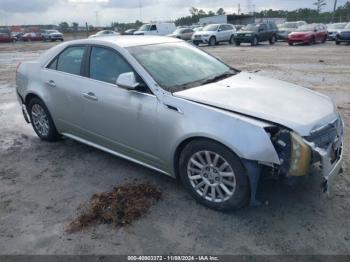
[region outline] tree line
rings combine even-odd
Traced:
[[[350,22],[350,1],[347,1],[344,5],[338,6],[335,12],[322,12],[323,7],[326,5],[325,0],[317,0],[314,4],[315,9],[307,8],[300,8],[292,11],[282,10],[277,10],[269,9],[253,13],[256,18],[284,18],[288,21],[297,21],[302,20],[311,23],[315,22],[324,23],[330,23],[334,14],[334,18],[333,22],[344,22],[342,21]],[[223,8],[218,8],[216,12],[211,10],[207,11],[192,6],[189,10],[189,15],[178,18],[174,21],[177,26],[197,24],[201,18],[217,15],[222,15],[227,14]],[[139,28],[143,23],[137,20],[135,22],[129,23],[112,22],[110,26],[112,28],[118,28],[121,32],[131,28]],[[59,29],[63,32],[77,32],[78,30],[79,24],[74,22],[70,25],[66,22],[59,23]],[[90,25],[88,29],[93,32],[94,27]]]

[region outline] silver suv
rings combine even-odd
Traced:
[[[233,25],[229,24],[212,24],[205,26],[202,31],[199,31],[193,34],[192,39],[192,40],[195,45],[204,44],[208,44],[211,46],[218,44],[220,42],[228,42],[231,44],[235,43],[234,42],[234,36],[236,32],[236,28]]]

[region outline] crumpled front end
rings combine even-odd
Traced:
[[[343,147],[343,123],[340,117],[330,123],[312,131],[309,136],[303,137],[292,131],[286,129],[276,128],[271,128],[267,131],[271,134],[271,139],[275,147],[280,159],[280,164],[277,168],[279,176],[288,177],[298,177],[307,175],[313,172],[319,173],[324,177],[324,181],[322,185],[325,192],[331,193],[331,180],[342,171]]]

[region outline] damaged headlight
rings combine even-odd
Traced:
[[[310,170],[311,165],[312,155],[311,148],[304,142],[303,138],[294,132],[289,130],[272,127],[267,129],[267,131],[271,136],[271,140],[273,144],[280,159],[280,173],[286,176],[303,176],[308,174]]]

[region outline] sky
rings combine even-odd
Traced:
[[[239,3],[243,12],[247,11],[247,3],[249,0],[0,0],[0,25],[29,24],[58,24],[63,21],[67,21],[68,23],[77,22],[82,25],[86,22],[90,24],[101,26],[109,25],[112,21],[125,22],[132,22],[138,19],[144,22],[172,20],[189,14],[189,8],[192,6],[206,10],[211,10],[215,11],[222,6],[227,13],[237,12]],[[316,0],[250,0],[255,9],[257,11],[270,8],[275,9],[284,9],[293,10],[299,8],[314,8],[313,3]],[[334,0],[326,0],[327,5],[323,10],[330,10],[333,8]],[[347,0],[338,0],[338,5],[344,4]]]

